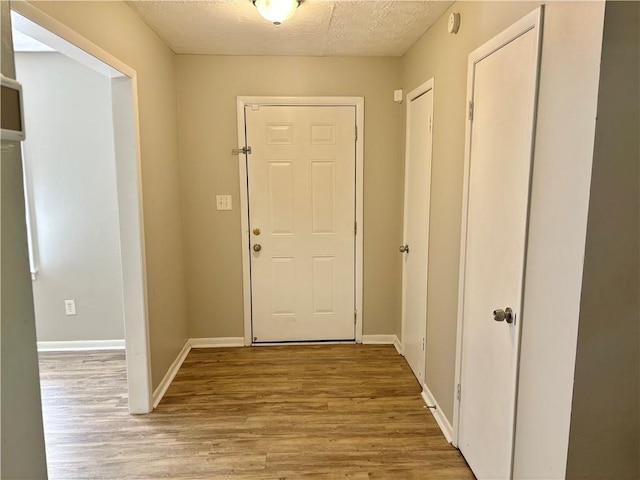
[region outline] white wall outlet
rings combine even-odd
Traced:
[[[219,210],[232,210],[232,196],[230,195],[216,195],[216,209]]]
[[[75,300],[65,300],[65,311],[66,315],[76,315],[76,307]]]

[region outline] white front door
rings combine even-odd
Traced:
[[[425,343],[427,316],[427,276],[431,166],[432,136],[431,129],[433,105],[433,82],[432,80],[407,95],[407,147],[405,167],[404,242],[401,250],[403,257],[403,289],[402,306],[403,328],[402,336],[404,355],[418,381],[423,385],[425,368]]]
[[[540,32],[540,10],[534,12],[470,55],[469,62],[469,118],[467,130],[466,223],[463,227],[462,290],[462,344],[460,382],[458,446],[475,474],[479,479],[507,479],[511,477],[520,333],[523,321],[521,317],[533,138],[535,116]]]
[[[355,179],[356,167],[355,106],[245,106],[246,140],[252,151],[247,157],[251,284],[252,329],[253,342],[355,340]]]

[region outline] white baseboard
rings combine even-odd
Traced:
[[[425,403],[430,406],[435,406],[435,409],[431,408],[429,409],[434,417],[443,434],[447,441],[447,442],[452,443],[453,435],[453,429],[451,425],[441,409],[439,405],[429,390],[425,385],[421,395]]]
[[[188,354],[192,348],[211,348],[244,346],[244,337],[219,337],[217,338],[192,338],[188,339],[183,348],[174,361],[161,382],[155,390],[153,394],[153,408],[155,409],[162,399],[182,365]]]
[[[71,341],[37,341],[37,348],[39,352],[72,351],[105,350],[121,350],[125,349],[125,343],[124,339],[118,339],[114,340],[93,340]]]
[[[404,356],[403,347],[403,345],[396,335],[395,337],[394,343],[394,345],[399,355]]]
[[[362,340],[362,344],[393,344],[397,339],[396,335],[363,335]]]
[[[160,383],[153,393],[153,408],[155,409],[162,399],[164,395],[174,379],[191,349],[190,341],[188,339],[184,346],[170,367]]]
[[[244,347],[244,337],[215,337],[213,338],[193,338],[189,339],[189,343],[192,348],[209,348],[232,347]]]
[[[397,336],[395,335],[363,335],[362,342],[364,344],[386,344],[393,345],[401,356],[402,354],[402,345]]]

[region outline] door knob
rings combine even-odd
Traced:
[[[399,247],[399,251],[402,253],[409,253],[409,246],[407,245],[403,245]]]
[[[508,307],[506,309],[502,310],[503,309],[498,309],[493,311],[494,319],[495,321],[500,322],[505,321],[510,324],[513,323],[514,319],[512,308]]]
[[[253,249],[256,253],[257,252],[261,251],[261,247],[262,248],[260,244],[255,244],[253,245]]]
[[[258,236],[262,233],[261,232],[260,228],[254,228],[253,230],[253,234],[257,236]]]

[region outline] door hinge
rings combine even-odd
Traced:
[[[354,235],[357,235],[357,222],[358,221],[354,222]]]
[[[430,117],[429,120],[429,132],[432,132],[432,117]]]
[[[468,110],[468,118],[469,120],[473,120],[474,108],[474,103],[473,101],[469,101]]]
[[[459,382],[457,385],[457,400],[460,401],[461,399],[461,385]]]
[[[355,139],[357,142],[358,138],[358,128],[356,124],[355,129]]]
[[[423,338],[422,341],[422,351],[425,351],[425,338]]]
[[[250,146],[247,147],[232,149],[231,153],[232,155],[247,154],[251,154],[252,152],[252,150]]]
[[[354,324],[357,323],[357,311],[358,310],[354,309]]]

